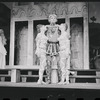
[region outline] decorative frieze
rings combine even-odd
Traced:
[[[87,7],[86,3],[80,3],[76,2],[77,3],[62,2],[58,3],[60,2],[51,3],[53,2],[49,3],[43,3],[42,5],[42,3],[35,5],[33,5],[29,4],[31,5],[17,6],[13,7],[12,12],[12,17],[17,18],[25,17],[26,18],[30,18],[28,17],[35,18],[39,18],[44,17],[42,18],[47,18],[50,13],[56,13],[58,16],[59,17],[63,15],[74,14],[82,13],[86,13],[87,11]]]

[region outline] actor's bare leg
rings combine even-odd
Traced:
[[[51,83],[58,83],[58,77],[57,68],[58,70],[57,63],[57,58],[58,57],[54,56],[52,58],[52,66],[51,70],[52,68],[51,75]]]
[[[65,66],[66,68],[65,64],[66,66],[65,62],[66,64],[66,59],[64,58],[60,58],[60,62],[61,74],[61,81],[57,84],[66,84],[64,83],[66,76],[65,78],[66,73]]]
[[[43,76],[46,64],[46,56],[42,55],[40,58],[40,63],[39,74],[39,78],[37,83],[40,84],[45,84],[47,83],[43,82]]]
[[[66,78],[65,83],[68,84],[69,84],[69,78],[70,70],[69,72],[70,64],[70,56],[69,56],[66,61],[66,66],[65,71],[66,69],[66,75],[65,76]]]
[[[67,68],[66,70],[66,74],[65,78],[66,78],[65,84],[69,84],[69,74],[70,72]]]

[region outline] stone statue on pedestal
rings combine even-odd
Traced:
[[[45,68],[46,70],[47,61],[48,63],[47,59],[49,58],[51,59],[50,62],[51,62],[50,64],[51,68],[50,77],[50,83],[52,84],[57,83],[62,84],[69,83],[69,71],[68,71],[70,64],[69,66],[70,61],[69,63],[70,55],[70,36],[66,30],[67,30],[67,26],[66,24],[62,24],[60,25],[56,24],[57,20],[57,16],[54,14],[50,14],[48,20],[50,24],[51,25],[41,25],[39,26],[40,28],[39,32],[36,38],[36,46],[37,46],[35,54],[39,57],[40,61],[39,78],[38,82],[36,83],[41,84],[43,84],[41,83],[45,84],[45,82],[43,82],[43,75]],[[59,83],[58,74],[58,65],[60,66],[61,74],[61,79]],[[66,78],[66,83],[65,81]]]

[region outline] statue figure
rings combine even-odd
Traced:
[[[59,25],[55,23],[57,22],[57,16],[54,14],[50,14],[48,20],[50,24],[51,25],[46,25],[47,28],[46,35],[48,37],[47,46],[46,52],[47,58],[50,57],[51,59],[51,76],[50,74],[51,81],[50,79],[51,83],[57,83],[58,81],[58,72],[57,74],[58,64],[59,50],[59,41],[57,40],[60,35]]]
[[[6,46],[6,38],[5,38],[3,29],[0,29],[0,68],[3,69],[4,69],[6,64],[6,60],[5,57],[7,52],[4,46],[5,44]]]
[[[69,75],[70,71],[69,73],[70,65],[70,35],[68,31],[67,33],[67,25],[65,24],[61,24],[59,27],[59,28],[61,31],[61,35],[58,39],[60,45],[59,49],[60,49],[59,53],[60,61],[61,77],[61,82],[60,80],[59,84],[68,84],[69,82]]]
[[[51,75],[51,83],[58,83],[58,81],[60,81],[56,78],[58,78],[57,68],[58,70],[58,64],[60,64],[60,68],[62,73],[61,76],[61,81],[59,83],[60,84],[68,83],[69,81],[69,72],[68,70],[70,65],[68,65],[69,64],[70,54],[70,39],[69,41],[70,36],[68,32],[66,32],[67,26],[66,24],[62,24],[60,25],[56,24],[57,20],[57,16],[54,14],[50,14],[48,20],[50,24],[51,25],[40,25],[40,31],[37,36],[36,39],[36,46],[37,46],[35,54],[39,57],[40,61],[39,78],[38,82],[36,83],[41,84],[46,82],[43,82],[43,74],[47,64],[46,62],[48,58],[48,56],[51,60],[51,70],[52,68]],[[60,59],[60,63],[58,63],[59,61],[59,57]],[[66,82],[64,82],[65,80],[66,78]],[[66,67],[66,63],[67,65]],[[67,60],[67,63],[66,62]]]
[[[46,82],[43,82],[43,74],[45,69],[46,63],[46,46],[48,38],[46,37],[44,33],[45,33],[46,29],[47,28],[43,25],[39,25],[38,27],[40,28],[38,35],[37,33],[36,42],[36,48],[37,46],[35,54],[39,57],[40,61],[39,75],[39,79],[37,83],[39,84],[43,84],[42,83],[44,84]]]

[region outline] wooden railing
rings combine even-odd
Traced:
[[[69,77],[74,81],[71,81],[77,83],[78,82],[83,83],[81,82],[86,83],[100,83],[100,70],[98,69],[70,69],[70,71],[74,71],[72,72],[76,73]]]
[[[23,66],[19,65],[21,66],[6,66],[6,68],[4,69],[0,69],[0,70],[4,71],[7,70],[5,71],[9,70],[10,72],[9,73],[11,74],[9,74],[11,78],[11,82],[26,82],[26,79],[29,77],[39,78],[38,77],[38,73],[37,74],[37,75],[34,75],[34,72],[32,75],[32,71],[36,71],[35,72],[37,71],[38,72],[39,69],[39,66],[35,65],[30,67],[31,66],[25,66],[21,65]]]
[[[23,66],[25,67],[21,66],[6,66],[6,68],[4,69],[0,69],[0,82],[16,82],[14,83],[21,82],[37,82],[39,76],[38,74],[39,66],[35,65],[33,66]],[[69,75],[70,79],[70,83],[100,83],[100,70],[93,69],[85,70],[84,69],[80,70],[76,69],[78,70],[73,69],[75,70],[70,69],[71,72],[74,72],[74,74],[71,74]],[[47,76],[45,73],[44,78],[44,82]]]

